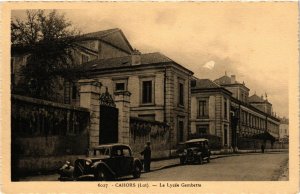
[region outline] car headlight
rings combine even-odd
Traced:
[[[85,164],[89,166],[90,165],[92,164],[92,161],[88,160],[86,160]]]
[[[187,151],[185,149],[183,152],[179,153],[179,156],[183,156],[187,155]]]

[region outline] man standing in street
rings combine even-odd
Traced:
[[[265,146],[263,145],[265,144],[261,144],[261,152],[264,153]]]
[[[144,158],[144,170],[145,172],[149,172],[150,170],[151,157],[151,153],[150,142],[148,141],[144,149],[141,153],[142,156],[143,154]]]

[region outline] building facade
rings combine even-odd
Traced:
[[[174,148],[180,142],[187,140],[188,135],[190,112],[190,97],[191,93],[190,84],[190,80],[193,73],[174,61],[160,53],[152,53],[142,54],[136,50],[129,56],[120,57],[96,60],[83,64],[84,68],[84,73],[83,78],[96,79],[102,84],[102,94],[106,90],[111,94],[122,91],[127,91],[131,93],[130,102],[130,113],[132,117],[138,117],[147,120],[164,122],[168,124],[171,130],[170,138],[171,144]]]
[[[133,49],[121,30],[117,28],[116,29],[112,29],[101,31],[85,34],[79,37],[75,47],[73,48],[72,53],[74,62],[73,64],[75,68],[86,62],[98,59],[104,59],[131,55]],[[30,53],[23,49],[21,49],[16,45],[12,45],[11,53],[11,73],[12,93],[25,93],[22,91],[22,87],[17,87],[24,84],[24,77],[22,74],[22,68],[26,65],[28,57],[30,56]],[[79,94],[78,90],[78,86],[76,82],[72,82],[61,79],[59,81],[59,85],[55,89],[55,101],[62,103],[70,104],[74,104],[78,103],[75,99]]]
[[[285,117],[284,117],[280,119],[279,134],[279,140],[282,142],[288,142],[289,138],[289,119]]]
[[[230,128],[231,127],[230,120],[230,100],[232,93],[219,85],[208,79],[196,79],[191,82],[191,95],[191,135],[196,136],[214,135],[220,138],[222,147],[227,147],[231,146],[232,139],[231,136],[232,136]]]
[[[245,86],[245,83],[238,83],[234,74],[230,77],[225,74],[225,75],[213,81],[206,79],[194,79],[191,84],[192,85],[191,134],[195,133],[199,136],[208,135],[215,135],[220,137],[221,145],[225,148],[231,147],[234,148],[245,147],[243,143],[244,139],[255,139],[265,141],[270,141],[272,144],[279,139],[279,119],[272,113],[272,104],[265,99],[260,98],[255,94],[249,98],[249,93],[250,89]]]

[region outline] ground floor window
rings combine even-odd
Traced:
[[[179,142],[183,142],[184,140],[184,122],[181,120],[179,120],[178,123],[178,138]]]
[[[200,137],[201,136],[209,134],[209,125],[197,125],[197,133]]]
[[[224,125],[224,145],[228,145],[228,126],[226,125]]]

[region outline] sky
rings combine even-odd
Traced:
[[[207,3],[203,2],[193,3],[118,3],[99,3],[91,7],[61,8],[59,12],[64,13],[77,29],[84,33],[116,28],[120,28],[128,39],[133,48],[138,48],[142,53],[155,52],[160,52],[182,65],[193,71],[195,76],[199,78],[208,78],[214,80],[224,75],[236,75],[237,82],[244,82],[250,90],[250,95],[256,94],[260,96],[267,93],[268,99],[273,105],[273,110],[277,115],[288,117],[288,105],[289,71],[297,62],[296,58],[298,54],[297,45],[297,3],[218,3]],[[12,11],[12,18],[24,18],[24,10]]]

